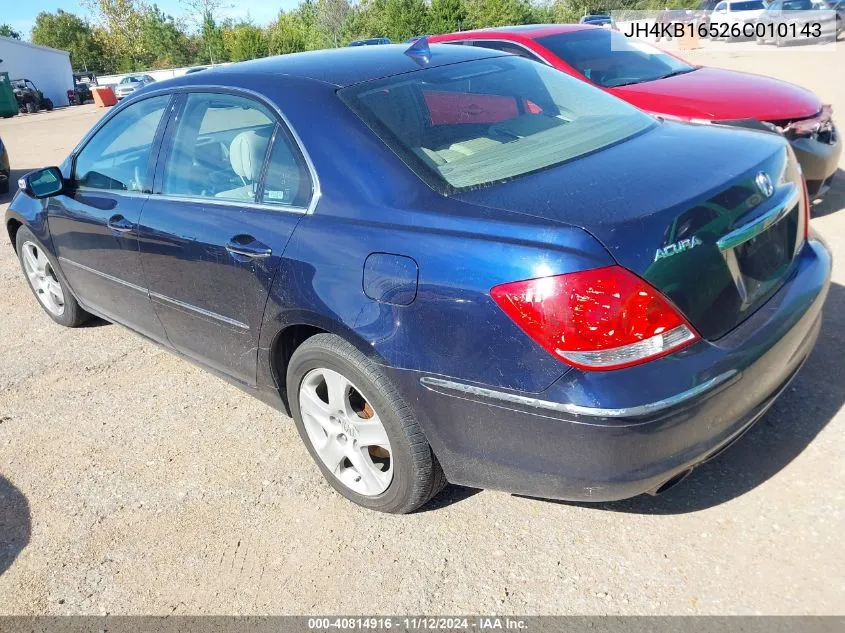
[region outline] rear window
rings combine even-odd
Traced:
[[[351,86],[339,91],[340,97],[413,171],[431,186],[442,193],[485,186],[558,165],[627,139],[656,124],[651,117],[594,87],[541,64],[516,57],[508,57],[473,61],[428,69]]]

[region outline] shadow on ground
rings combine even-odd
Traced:
[[[834,176],[831,187],[823,199],[811,207],[811,214],[813,218],[823,217],[845,209],[845,170],[838,168]]]
[[[29,505],[25,496],[6,478],[0,475],[0,576],[12,565],[18,555],[29,543],[31,531],[31,523]]]
[[[656,497],[644,495],[619,502],[592,504],[548,500],[552,502],[616,512],[665,515],[691,513],[722,504],[746,493],[770,479],[800,455],[845,404],[845,391],[842,387],[841,377],[845,369],[845,287],[832,283],[824,309],[822,327],[816,347],[792,384],[780,397],[769,412],[735,444],[713,460],[700,466],[681,484]]]

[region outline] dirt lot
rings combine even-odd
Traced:
[[[575,505],[451,487],[432,505],[412,516],[392,517],[362,511],[334,493],[313,466],[290,420],[199,369],[110,324],[69,331],[54,325],[33,299],[4,236],[0,256],[0,612],[65,614],[270,613],[474,613],[781,614],[845,613],[845,548],[842,541],[845,473],[841,438],[845,432],[845,172],[840,173],[837,187],[817,210],[814,225],[831,244],[837,263],[819,345],[794,385],[744,440],[664,496],[598,506]],[[769,74],[807,86],[831,103],[845,127],[845,42],[836,53],[688,53],[697,62]],[[15,173],[59,161],[102,113],[91,106],[0,121]]]

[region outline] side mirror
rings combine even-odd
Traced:
[[[33,198],[40,199],[58,195],[65,189],[65,185],[63,177],[60,170],[56,167],[49,167],[28,173],[19,179],[18,184],[20,190]]]

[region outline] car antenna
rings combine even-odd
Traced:
[[[427,36],[423,36],[413,42],[405,52],[405,55],[407,55],[416,61],[421,66],[428,64],[431,58],[431,53]]]

